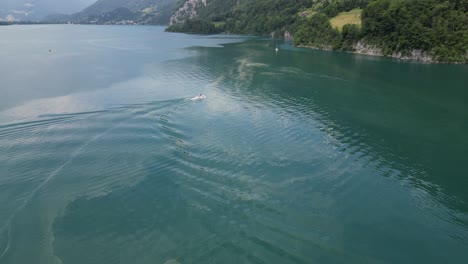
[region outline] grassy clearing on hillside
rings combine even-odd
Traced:
[[[213,23],[216,28],[220,28],[224,27],[225,23],[224,21],[219,21],[221,22],[213,22]]]
[[[333,28],[337,28],[340,32],[345,24],[355,24],[359,26],[361,26],[361,17],[362,9],[357,8],[347,12],[342,12],[340,13],[336,16],[330,19],[330,22]]]
[[[147,14],[149,14],[155,11],[155,8],[151,7],[148,7],[144,9],[143,8],[142,13]]]

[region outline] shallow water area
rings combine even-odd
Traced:
[[[465,263],[468,258],[468,151],[467,67],[463,65],[422,64],[385,58],[296,48],[278,40],[226,35],[206,36],[165,33],[163,27],[48,25],[44,26],[10,26],[0,28],[0,213],[0,263],[182,263]],[[207,96],[201,100],[191,100],[201,93]]]

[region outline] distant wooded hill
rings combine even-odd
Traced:
[[[158,24],[163,25],[168,24],[170,16],[174,11],[177,4],[177,0],[99,0],[80,12],[70,15],[51,15],[43,19],[48,22],[56,22],[91,23],[95,24],[118,23],[125,21],[128,23],[143,24]]]

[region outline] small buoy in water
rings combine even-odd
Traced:
[[[275,51],[275,52],[279,52],[277,51],[279,50],[276,46]]]
[[[49,48],[49,52],[52,52],[51,48],[50,50]]]

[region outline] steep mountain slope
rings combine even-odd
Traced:
[[[252,0],[186,0],[171,17],[171,23],[172,27],[168,29],[178,31],[178,27],[185,31],[189,31],[193,22],[197,25],[200,24],[195,20],[212,21],[218,30],[230,33],[261,34],[261,35],[276,34],[287,31],[297,20],[299,12],[313,5],[313,0],[260,0],[256,1]]]

